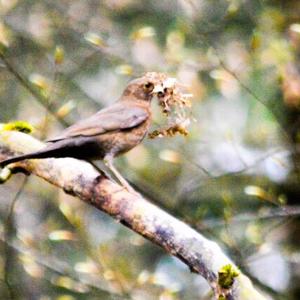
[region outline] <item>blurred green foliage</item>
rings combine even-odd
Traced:
[[[137,189],[143,192],[149,199],[219,243],[260,288],[275,299],[300,299],[299,220],[299,136],[300,72],[299,68],[300,46],[300,4],[298,0],[281,1],[253,0],[180,0],[176,1],[96,0],[35,1],[3,0],[0,4],[0,123],[16,120],[26,120],[37,129],[34,133],[39,138],[51,137],[65,126],[87,116],[116,100],[129,80],[147,71],[163,71],[182,82],[193,95],[192,123],[189,136],[148,140],[118,160],[118,167]],[[101,213],[32,176],[23,185],[24,175],[18,174],[1,188],[0,205],[1,222],[0,299],[161,299],[203,299],[209,291],[207,284],[197,275],[190,274],[186,266],[168,256],[164,252]],[[163,125],[165,120],[153,102],[154,121],[153,130]]]

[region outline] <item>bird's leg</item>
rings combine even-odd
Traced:
[[[96,165],[93,161],[89,160],[87,161],[103,176],[108,178],[111,177],[107,175],[109,174],[107,174]]]
[[[113,165],[112,158],[113,157],[105,157],[105,159],[103,160],[105,164],[110,170],[113,174],[118,180],[121,184],[127,191],[132,193],[136,193],[136,192],[130,185],[126,180],[117,170]]]

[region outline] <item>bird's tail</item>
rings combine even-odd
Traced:
[[[83,159],[91,157],[93,153],[99,152],[98,146],[94,139],[90,141],[82,138],[76,139],[77,138],[67,139],[48,144],[45,147],[38,151],[9,158],[0,162],[0,167],[3,168],[9,164],[21,161],[25,159],[50,158],[75,157],[73,158]]]
[[[56,149],[54,150],[44,149],[46,150],[41,150],[39,151],[21,155],[6,159],[7,160],[0,161],[0,167],[3,168],[9,164],[21,161],[26,159],[45,158],[53,156],[51,155],[55,156]]]

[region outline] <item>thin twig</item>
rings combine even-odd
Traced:
[[[14,230],[14,209],[17,202],[23,191],[28,180],[28,176],[25,176],[17,192],[12,200],[10,205],[8,214],[4,223],[4,239],[6,243],[4,245],[4,279],[3,279],[7,287],[9,294],[11,300],[16,299],[15,289],[11,283],[10,280],[10,274],[12,270],[13,255],[9,248],[8,244],[10,240],[12,234]]]
[[[47,102],[48,102],[47,98],[45,97],[35,89],[21,73],[7,58],[4,54],[4,53],[0,51],[0,58],[3,62],[5,65],[7,69],[17,80],[25,89],[31,93],[34,98],[35,99],[50,112],[53,117],[64,126],[68,126],[68,123],[63,119],[57,116],[56,111],[52,106],[47,106]]]
[[[77,272],[70,266],[66,264],[66,262],[59,260],[58,257],[52,257],[47,254],[46,256],[43,254],[26,247],[19,242],[15,241],[7,241],[4,237],[0,235],[0,240],[4,242],[10,250],[13,250],[25,255],[30,256],[34,262],[51,271],[60,275],[69,277],[75,281],[79,282],[83,284],[92,289],[97,290],[102,293],[106,293],[108,297],[113,294],[116,298],[119,294],[101,284],[100,280],[96,281],[96,280],[87,276],[82,276]],[[53,284],[53,279],[51,276],[51,281]],[[123,300],[123,294],[122,297]]]
[[[300,216],[300,206],[285,206],[281,207],[271,208],[267,210],[254,213],[250,213],[240,214],[233,217],[226,221],[218,219],[213,219],[203,220],[197,227],[205,230],[209,228],[213,228],[222,226],[227,225],[231,226],[235,225],[239,223],[243,223],[259,221],[265,221],[271,219],[284,218],[295,217]]]

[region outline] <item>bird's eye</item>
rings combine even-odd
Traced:
[[[150,82],[146,82],[148,83],[144,84],[144,90],[148,93],[152,92],[154,88],[154,84]]]

